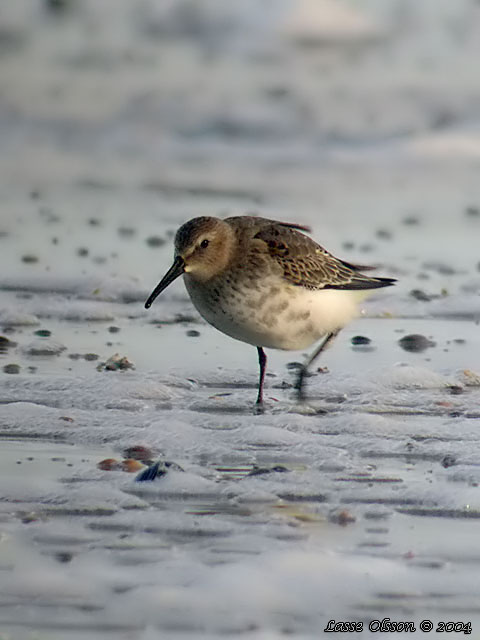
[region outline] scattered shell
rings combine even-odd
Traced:
[[[342,509],[340,510],[335,510],[330,513],[328,518],[331,523],[342,525],[340,526],[345,526],[352,523],[356,521],[356,517],[349,511],[346,509]]]
[[[101,461],[97,464],[97,468],[104,470],[110,471],[113,470],[117,470],[121,468],[121,463],[117,460],[112,458],[108,458]]]
[[[154,452],[148,447],[141,445],[135,445],[125,449],[122,454],[125,458],[129,458],[143,462],[147,464],[151,464],[155,456]]]
[[[126,356],[121,356],[117,353],[112,356],[105,362],[100,363],[97,367],[98,371],[106,370],[111,371],[122,370],[135,369],[134,365],[130,362]]]
[[[462,372],[464,379],[463,381],[466,386],[473,386],[475,387],[480,386],[480,375],[472,371],[467,369]]]
[[[126,458],[121,463],[121,467],[123,471],[130,473],[137,472],[142,469],[146,466],[139,461],[131,458]]]
[[[170,470],[180,471],[183,472],[183,468],[175,462],[167,461],[157,461],[146,469],[141,472],[135,479],[136,482],[154,481],[157,477],[161,477],[165,475]]]

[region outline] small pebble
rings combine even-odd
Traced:
[[[448,454],[446,455],[445,455],[441,462],[441,463],[444,468],[448,468],[455,465],[456,463],[456,459],[453,455],[449,454]]]
[[[414,289],[410,291],[409,295],[415,299],[421,301],[430,301],[436,297],[438,297],[426,293],[426,292],[421,289]]]
[[[61,552],[56,552],[54,558],[59,562],[63,564],[71,562],[73,558],[73,554],[69,552],[63,551],[59,551]]]
[[[351,344],[354,345],[367,345],[371,343],[371,339],[365,336],[358,335],[351,338]]]
[[[403,218],[402,223],[407,226],[414,226],[419,225],[420,221],[419,217],[412,215],[410,215]]]
[[[392,232],[386,229],[378,229],[376,232],[376,236],[381,239],[388,240],[392,239]]]
[[[196,337],[200,336],[200,332],[197,330],[192,330],[194,329],[186,331],[186,335],[189,337]]]
[[[108,329],[109,332],[112,333],[117,333],[121,331],[121,329],[119,327],[115,326],[110,326]]]
[[[98,360],[99,356],[98,354],[92,353],[88,353],[83,356],[86,361],[94,361]]]
[[[10,374],[19,374],[20,372],[20,366],[17,364],[6,364],[8,365],[4,365],[3,370],[5,373]]]
[[[435,346],[436,343],[424,336],[419,334],[411,334],[401,338],[398,342],[402,349],[409,352],[422,352],[428,348]]]
[[[32,254],[26,254],[22,256],[22,262],[26,263],[27,264],[33,264],[38,262],[39,260],[40,259],[36,256]]]
[[[96,218],[91,218],[88,220],[88,224],[91,226],[100,226],[100,220]]]
[[[135,235],[136,231],[137,230],[132,227],[120,227],[116,230],[120,236],[125,238],[129,238]]]
[[[68,358],[72,360],[78,360],[82,358],[82,355],[78,353],[70,353],[69,355],[68,353]]]
[[[36,335],[42,337],[47,337],[51,336],[52,331],[44,329],[40,329],[35,331],[34,330],[34,335]]]
[[[85,257],[89,255],[89,251],[88,249],[84,247],[79,247],[76,252],[79,257]]]
[[[342,525],[340,526],[345,526],[352,523],[356,521],[355,516],[351,512],[346,509],[342,509],[340,510],[336,510],[330,513],[328,518],[331,523]]]
[[[447,387],[447,388],[452,395],[460,395],[464,392],[464,388],[462,386],[458,385],[451,385]]]
[[[301,369],[303,365],[299,362],[294,361],[292,362],[287,363],[286,368],[289,370],[293,370],[295,371]]]
[[[476,217],[480,216],[480,207],[478,206],[473,206],[471,205],[466,207],[465,211],[466,215],[472,217]]]
[[[151,461],[155,458],[154,452],[148,447],[141,445],[135,445],[125,449],[121,454],[126,458],[134,459],[151,465]]]
[[[359,250],[363,253],[369,253],[373,251],[375,247],[374,246],[373,244],[369,243],[365,243],[359,246]]]
[[[159,236],[151,236],[146,239],[146,244],[150,247],[155,248],[163,246],[166,242],[167,241],[163,238]]]

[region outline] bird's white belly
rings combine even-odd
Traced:
[[[297,350],[307,348],[328,333],[341,329],[355,316],[358,301],[365,296],[365,292],[346,290],[310,290],[286,284],[280,287],[273,287],[269,290],[243,290],[227,294],[220,290],[220,296],[215,295],[185,277],[185,283],[193,303],[205,320],[222,332],[238,340],[257,346],[287,350]]]

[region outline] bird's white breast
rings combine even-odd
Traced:
[[[246,286],[233,288],[219,285],[215,287],[200,285],[185,275],[185,283],[193,303],[205,320],[224,333],[238,340],[257,346],[289,350],[297,350],[307,348],[328,333],[341,329],[356,315],[358,301],[365,296],[365,292],[346,290],[311,290],[280,281],[265,282],[264,286],[252,288]]]

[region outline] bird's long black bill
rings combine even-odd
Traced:
[[[173,265],[171,267],[153,291],[145,303],[145,308],[148,309],[152,304],[158,295],[169,285],[177,278],[184,273],[185,267],[185,263],[183,259],[179,256],[177,256],[174,261]]]

